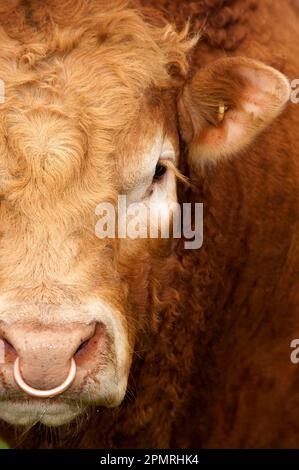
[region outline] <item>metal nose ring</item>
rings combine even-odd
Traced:
[[[74,359],[72,357],[70,367],[68,375],[64,382],[60,385],[52,389],[48,390],[44,390],[36,389],[28,385],[24,380],[21,374],[19,360],[19,358],[17,357],[14,364],[14,377],[15,381],[20,388],[29,395],[34,397],[47,398],[53,397],[60,394],[66,390],[71,385],[75,378],[76,372],[76,364]]]

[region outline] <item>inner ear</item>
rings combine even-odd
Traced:
[[[237,153],[252,142],[257,135],[281,112],[289,98],[290,92],[289,82],[285,76],[273,68],[254,60],[240,57],[220,59],[199,71],[195,75],[184,87],[178,101],[179,122],[182,136],[189,146],[189,151],[191,163],[200,164],[206,161],[216,161],[222,158],[231,156]]]

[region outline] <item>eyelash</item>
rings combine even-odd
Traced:
[[[155,170],[155,173],[153,179],[154,181],[158,181],[159,180],[163,177],[167,170],[167,167],[164,165],[160,163],[157,163]]]

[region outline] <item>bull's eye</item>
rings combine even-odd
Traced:
[[[167,169],[163,164],[159,163],[158,162],[155,169],[154,180],[159,180],[165,173]]]

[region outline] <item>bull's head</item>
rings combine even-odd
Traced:
[[[177,200],[176,179],[179,174],[181,142],[188,148],[188,167],[194,171],[239,153],[281,112],[289,96],[288,82],[280,72],[253,60],[239,57],[220,59],[189,75],[186,54],[195,46],[196,38],[188,40],[185,32],[178,35],[170,25],[161,28],[150,26],[130,9],[107,12],[91,11],[86,19],[78,18],[66,29],[60,25],[28,37],[26,47],[1,29],[0,74],[5,86],[5,102],[0,104],[0,178],[1,200],[0,275],[0,334],[4,348],[0,379],[0,418],[14,424],[30,424],[39,420],[48,425],[60,425],[71,420],[92,404],[108,407],[118,406],[124,398],[134,349],[149,327],[159,313],[157,294],[169,280],[163,266],[173,251],[173,239],[119,237],[100,237],[96,232],[100,204],[109,204],[117,213],[118,195],[126,195],[128,203],[142,202],[146,206],[164,204],[160,224],[169,223],[168,207]]]

